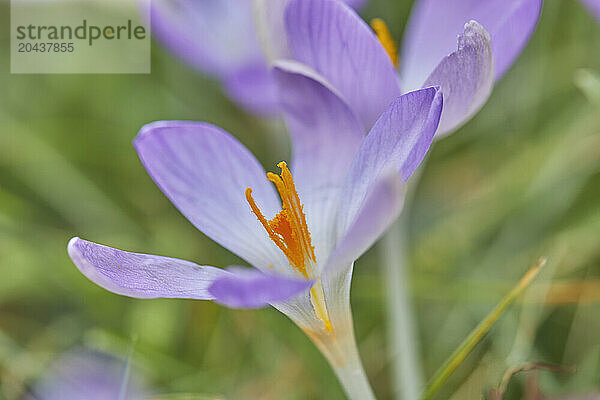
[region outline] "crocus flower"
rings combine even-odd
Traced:
[[[124,362],[106,354],[84,349],[80,350],[73,350],[61,355],[51,363],[47,371],[33,387],[31,400],[105,400],[109,399],[128,400],[141,399],[148,393],[137,376],[132,376]]]
[[[77,238],[70,240],[68,251],[76,266],[93,282],[115,293],[138,298],[172,297],[210,300],[235,308],[255,308],[270,304],[291,318],[319,347],[331,364],[350,398],[365,400],[373,397],[360,363],[353,333],[349,294],[354,261],[373,244],[399,213],[402,204],[404,184],[423,158],[434,136],[442,111],[442,97],[438,88],[430,87],[396,97],[367,129],[360,114],[320,75],[300,63],[279,62],[273,72],[293,144],[293,164],[290,170],[285,162],[278,163],[279,173],[267,173],[247,149],[228,133],[210,124],[191,122],[156,122],[142,128],[134,143],[141,160],[154,181],[187,219],[205,234],[246,261],[253,269],[237,267],[226,270],[172,258],[123,251]],[[373,40],[357,44],[362,49],[372,47],[381,50],[380,42]],[[373,83],[379,85],[378,70],[373,70]],[[349,19],[344,23],[353,24],[361,20]],[[347,29],[370,29],[361,25]]]
[[[337,2],[310,0],[257,0],[257,14],[264,45],[273,60],[288,58],[296,60],[316,70],[328,80],[350,104],[356,106],[362,122],[368,126],[399,93],[430,86],[441,86],[444,98],[444,108],[437,136],[450,133],[462,125],[482,107],[491,92],[494,82],[501,78],[524,48],[538,21],[542,4],[542,0],[416,0],[401,47],[401,58],[397,57],[397,49],[383,20],[373,20],[373,27],[389,57],[386,61],[360,45],[365,41],[372,41],[370,33],[356,23],[349,25],[344,20],[359,19],[352,10]],[[381,75],[373,82],[374,72]],[[367,47],[372,52],[381,51]]]
[[[250,112],[266,115],[274,114],[278,109],[275,85],[259,42],[253,19],[252,0],[161,0],[152,2],[151,19],[153,35],[171,52],[192,67],[221,81],[225,91],[232,100]],[[360,7],[366,0],[344,0],[351,6]]]
[[[354,341],[349,301],[349,292],[353,263],[380,235],[394,219],[402,205],[402,185],[421,161],[432,140],[440,118],[442,103],[438,88],[427,88],[398,97],[380,117],[367,136],[350,107],[318,77],[291,66],[282,65],[275,70],[276,82],[286,90],[285,106],[294,144],[294,166],[291,172],[284,161],[279,164],[280,174],[266,174],[256,159],[231,135],[210,124],[187,122],[159,122],[145,126],[135,140],[135,146],[144,165],[155,182],[185,216],[204,233],[248,262],[255,270],[237,268],[226,270],[171,258],[127,252],[75,238],[70,241],[68,251],[76,266],[91,280],[112,292],[138,298],[174,297],[211,300],[233,307],[255,308],[271,304],[295,321],[322,350],[336,371],[350,398],[367,399],[372,397],[361,368]],[[271,185],[279,192],[280,202]]]

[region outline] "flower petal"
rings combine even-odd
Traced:
[[[328,260],[324,268],[322,276],[322,282],[333,325],[344,325],[344,321],[351,321],[351,314],[349,304],[349,294],[354,263],[383,233],[394,221],[401,211],[404,197],[404,181],[393,168],[382,175],[385,176],[374,184],[366,200],[349,228]]]
[[[40,368],[41,375],[33,386],[31,395],[27,395],[18,398],[25,400],[84,400],[131,399],[138,399],[147,398],[151,392],[137,370],[129,371],[125,361],[108,354],[82,348],[78,348],[67,351],[56,358],[50,363]],[[125,376],[127,383],[126,388],[122,387]]]
[[[343,192],[344,206],[338,214],[338,239],[343,237],[356,219],[368,198],[370,192],[380,180],[386,178],[387,171],[394,169],[400,176],[403,183],[407,180],[422,160],[430,145],[439,122],[442,109],[442,95],[438,88],[426,88],[401,96],[392,103],[388,109],[378,120],[369,134],[365,139],[352,166]]]
[[[141,160],[151,177],[164,193],[188,220],[209,237],[258,268],[266,268],[272,264],[276,267],[287,266],[288,262],[281,251],[270,241],[262,226],[252,213],[245,197],[245,190],[249,187],[253,189],[252,195],[267,218],[272,218],[280,208],[280,203],[272,187],[267,181],[264,169],[247,149],[228,133],[210,124],[195,122],[170,121],[153,123],[143,127],[134,142]]]
[[[291,57],[284,21],[284,17],[285,11],[290,0],[253,0],[254,18],[255,23],[262,48],[269,62],[273,62],[280,59],[290,59]],[[357,9],[363,6],[366,0],[342,0],[347,4],[353,8]]]
[[[338,274],[343,273],[344,268],[350,265],[372,246],[376,241],[395,220],[401,212],[404,198],[404,181],[394,168],[383,173],[382,178],[373,184],[365,201],[329,259],[324,270],[323,282],[333,282],[339,279]]]
[[[114,293],[137,298],[185,298],[210,300],[214,297],[208,292],[209,285],[217,278],[226,275],[225,271],[214,267],[198,265],[188,261],[160,256],[128,252],[91,242],[76,237],[71,239],[68,245],[68,251],[69,255],[79,270],[94,283]]]
[[[287,59],[291,58],[291,54],[285,29],[284,20],[285,10],[290,0],[253,0],[253,7],[255,24],[263,51],[268,61],[271,63],[278,59]]]
[[[367,0],[342,0],[351,7],[357,10],[363,7]]]
[[[451,132],[459,127],[474,115],[483,105],[489,96],[493,87],[494,69],[490,37],[483,27],[474,21],[465,24],[465,31],[458,39],[458,50],[443,59],[426,81],[425,86],[440,86],[444,97],[444,106],[437,137]]]
[[[338,215],[338,239],[344,236],[356,218],[368,197],[369,193],[377,182],[392,168],[400,174],[400,178],[405,182],[421,162],[430,145],[439,122],[442,109],[442,95],[439,88],[426,88],[402,95],[396,99],[379,119],[363,143],[352,166],[343,192],[344,206]]]
[[[208,289],[208,291],[216,302],[231,308],[259,308],[264,307],[273,303],[279,303],[287,300],[307,290],[312,286],[313,282],[306,280],[286,276],[264,273],[256,269],[242,268],[228,268],[227,274],[215,279]]]
[[[334,245],[333,241],[335,226],[334,220],[339,202],[339,196],[349,169],[360,146],[364,135],[361,125],[348,106],[322,77],[301,64],[293,62],[278,62],[273,72],[279,88],[282,110],[292,138],[293,160],[293,174],[297,189],[303,202],[308,224],[316,251],[317,259],[326,259]]]
[[[581,0],[582,2],[593,16],[600,22],[600,0]]]
[[[464,25],[471,20],[476,20],[489,32],[491,37],[496,71],[494,79],[499,79],[513,63],[525,46],[534,30],[540,15],[542,0],[420,0],[415,3],[407,28],[401,56],[402,85],[404,90],[410,90],[422,87],[427,77],[441,60],[455,49],[456,38],[463,30]]]
[[[279,109],[276,86],[272,76],[271,72],[263,61],[258,63],[245,65],[229,75],[224,79],[226,92],[232,100],[250,112],[262,115],[269,116],[275,114]]]
[[[309,66],[325,77],[343,96],[363,125],[367,132],[392,101],[400,95],[395,69],[385,50],[372,31],[352,9],[340,1],[324,0],[291,0],[286,10],[285,21],[289,45],[294,59]]]
[[[263,59],[253,24],[251,7],[248,0],[208,1],[184,0],[171,0],[167,1],[153,1],[151,7],[151,19],[153,35],[161,41],[165,47],[194,68],[221,77],[226,76],[249,64],[254,64]]]

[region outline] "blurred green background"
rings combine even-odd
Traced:
[[[199,393],[231,399],[344,399],[343,393],[324,358],[297,327],[273,309],[254,311],[233,311],[208,302],[175,300],[139,300],[116,296],[92,284],[73,266],[66,253],[66,242],[74,235],[124,249],[166,255],[224,267],[239,260],[204,236],[182,217],[150,180],[130,143],[142,124],[159,119],[209,120],[233,133],[256,154],[268,170],[289,154],[288,140],[281,122],[262,121],[239,110],[221,94],[219,84],[195,73],[154,44],[151,75],[9,75],[9,29],[1,29],[0,120],[0,399],[19,399],[46,369],[54,356],[79,344],[125,357],[134,344],[133,364],[160,393]],[[550,396],[600,391],[600,27],[575,0],[547,0],[544,5],[541,21],[526,51],[497,86],[485,108],[461,130],[435,144],[418,186],[410,218],[410,285],[416,315],[425,375],[430,375],[541,254],[549,257],[548,267],[524,296],[512,307],[446,385],[439,399],[476,399],[499,382],[507,369],[535,360],[577,366],[576,373],[539,372],[537,384]],[[352,294],[357,338],[367,372],[379,399],[392,399],[391,362],[386,331],[385,294],[377,246],[356,263]],[[411,1],[372,0],[361,14],[367,19],[382,15],[399,42],[411,7]],[[521,399],[528,374],[519,375],[510,385],[507,399]],[[9,7],[0,3],[0,25],[9,27]]]

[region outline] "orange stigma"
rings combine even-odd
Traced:
[[[277,165],[281,170],[281,176],[273,173],[267,173],[267,180],[273,183],[280,195],[282,203],[282,209],[273,219],[267,220],[254,201],[251,188],[246,188],[245,195],[252,211],[265,229],[270,239],[278,246],[288,259],[291,266],[306,279],[315,279],[315,272],[316,258],[315,253],[303,208],[290,171],[287,166],[286,162],[282,161]],[[310,291],[312,304],[316,315],[323,323],[326,330],[331,332],[333,328],[329,319],[322,284],[318,278]]]
[[[371,27],[375,32],[379,40],[386,51],[392,62],[394,67],[398,68],[398,52],[396,43],[393,39],[390,31],[386,24],[382,19],[378,18],[374,18],[371,22]]]
[[[315,254],[302,205],[295,187],[294,181],[286,163],[282,161],[278,165],[281,169],[281,176],[268,172],[267,179],[275,184],[282,201],[282,210],[271,220],[267,220],[257,206],[252,196],[252,188],[247,188],[245,192],[246,198],[252,210],[267,232],[271,240],[281,249],[288,259],[291,266],[303,275],[306,279],[310,279],[312,274],[312,267],[316,262]]]

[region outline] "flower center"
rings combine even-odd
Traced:
[[[398,68],[398,55],[397,46],[386,24],[382,19],[378,18],[371,19],[371,27],[375,32],[379,40],[386,51],[392,62],[394,67]]]
[[[253,212],[266,231],[270,239],[278,246],[288,259],[291,267],[306,279],[315,279],[315,272],[316,258],[305,216],[302,203],[296,190],[292,175],[284,161],[277,164],[281,171],[281,176],[273,173],[267,173],[267,180],[273,183],[280,195],[282,203],[282,209],[273,219],[267,220],[254,201],[251,188],[246,189],[245,196]],[[317,279],[311,290],[311,301],[316,315],[324,324],[327,331],[332,331],[324,296],[321,280]]]

